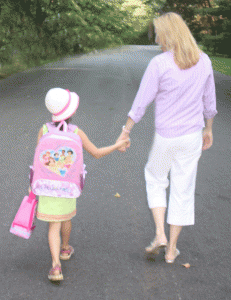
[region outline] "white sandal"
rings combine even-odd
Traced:
[[[154,239],[149,246],[145,248],[146,253],[159,254],[160,250],[161,249],[166,247],[168,245],[165,243],[159,243],[155,242],[155,239]]]
[[[166,263],[174,263],[175,259],[180,255],[180,252],[177,248],[176,250],[174,259],[170,260],[169,260],[165,258]]]

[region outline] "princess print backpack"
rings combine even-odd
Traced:
[[[83,158],[82,141],[78,134],[74,133],[77,126],[68,124],[63,120],[57,127],[52,123],[47,123],[48,133],[42,136],[36,148],[34,157],[33,170],[33,176],[31,180],[31,187],[34,194],[42,196],[60,197],[69,198],[76,198],[80,196],[84,185],[85,177],[85,166],[83,163]],[[63,131],[59,130],[63,124]]]

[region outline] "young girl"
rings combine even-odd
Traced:
[[[69,245],[69,241],[72,225],[71,220],[76,214],[76,198],[59,198],[55,197],[39,196],[37,214],[37,218],[43,221],[49,222],[48,240],[52,259],[52,267],[49,272],[48,277],[50,280],[55,281],[63,280],[63,277],[60,260],[69,260],[74,251],[73,247]],[[61,121],[65,120],[69,127],[70,118],[77,110],[79,102],[79,98],[77,94],[60,88],[54,88],[49,90],[46,96],[45,101],[46,106],[52,115],[52,121],[54,122],[49,124],[57,127]],[[80,136],[82,143],[84,149],[97,159],[109,154],[118,149],[127,145],[129,141],[129,139],[122,140],[108,147],[98,148],[90,141],[85,133],[81,129],[77,128],[74,132]],[[38,134],[38,142],[44,134],[48,133],[48,129],[46,125],[43,125]],[[60,231],[61,233],[61,238],[60,239]],[[61,243],[61,239],[62,238],[62,245]]]

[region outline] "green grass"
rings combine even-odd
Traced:
[[[222,73],[226,75],[227,75],[231,76],[231,59],[229,58],[214,57],[210,57],[210,58],[212,62],[213,69]]]
[[[14,56],[11,64],[7,64],[3,65],[0,69],[0,80],[9,77],[9,76],[19,72],[22,72],[34,67],[41,66],[48,63],[55,62],[58,60],[59,60],[63,57],[57,57],[53,59],[41,60],[33,63],[33,62],[28,66],[19,55],[15,55],[17,56]]]
[[[0,80],[8,77],[16,73],[25,71],[33,67],[36,67],[41,66],[45,64],[58,61],[67,56],[57,56],[57,55],[52,58],[51,57],[46,60],[41,60],[34,62],[30,62],[30,65],[28,65],[24,62],[22,57],[19,55],[15,55],[13,58],[11,63],[0,66]],[[112,43],[111,45],[101,49],[89,49],[89,52],[79,53],[75,53],[78,54],[88,54],[100,52],[104,50],[117,48],[117,47],[121,46],[120,44]]]

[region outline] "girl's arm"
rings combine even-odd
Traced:
[[[43,126],[39,131],[37,139],[37,144],[38,144],[40,139],[43,135]],[[29,184],[28,192],[30,193],[31,191],[31,187]]]
[[[98,159],[109,154],[118,149],[122,147],[126,147],[126,146],[129,142],[129,138],[121,140],[117,142],[113,145],[101,148],[97,148],[88,138],[87,136],[82,130],[78,129],[78,133],[82,141],[83,147],[87,152],[88,152],[94,157]]]
[[[37,141],[37,145],[39,142],[39,141],[43,135],[43,126],[39,131]]]

